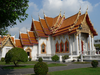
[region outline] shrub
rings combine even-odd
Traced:
[[[44,61],[43,60],[41,57],[37,60],[40,62]]]
[[[62,56],[62,59],[64,60],[69,58],[69,55],[66,55]]]
[[[98,61],[97,60],[93,60],[91,63],[92,67],[96,68],[98,65]]]
[[[6,59],[2,57],[1,60],[1,62],[4,62],[5,60]]]
[[[59,60],[59,57],[56,55],[55,54],[52,58],[52,61],[56,61],[55,62]]]
[[[41,62],[36,63],[34,66],[34,71],[36,75],[47,75],[48,69],[48,68],[47,64],[41,61],[42,58],[38,58],[41,59],[39,61]]]
[[[31,58],[28,58],[29,61],[31,61]]]
[[[6,53],[5,60],[6,63],[12,62],[16,65],[14,66],[17,66],[18,62],[24,62],[28,61],[28,55],[27,54],[23,49],[15,47],[16,48],[13,48]]]

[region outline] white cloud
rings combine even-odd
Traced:
[[[19,30],[22,32],[26,32],[27,30],[28,29],[24,27]]]
[[[88,5],[88,12],[92,11],[93,7],[94,6],[90,5],[92,4],[87,1],[79,0],[43,0],[43,7],[44,8],[40,9],[39,13],[42,13],[41,16],[43,15],[43,10],[47,16],[51,16],[54,17],[60,13],[60,9],[61,10],[63,14],[65,10],[65,16],[70,16],[78,12],[81,5],[81,12],[84,13],[85,13],[85,12],[87,8]]]
[[[96,7],[100,4],[100,2],[96,4],[93,6]]]
[[[34,9],[32,10],[38,11],[37,5],[33,2],[30,2],[28,3],[30,8],[31,7]]]

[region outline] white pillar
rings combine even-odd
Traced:
[[[94,50],[94,38],[92,36],[92,50]]]
[[[77,55],[79,55],[79,51],[78,44],[78,36],[76,36],[76,47]]]
[[[60,54],[59,58],[59,61],[62,62],[62,56]]]
[[[83,62],[83,57],[82,53],[81,42],[81,34],[80,32],[79,37],[80,46],[81,58],[81,62]]]
[[[91,44],[91,36],[89,34],[89,40],[90,52],[90,56],[91,54],[91,49],[92,51]]]
[[[72,42],[73,41],[69,40],[70,44],[70,52],[72,56]]]
[[[79,35],[79,43],[80,53],[81,51],[81,32]]]

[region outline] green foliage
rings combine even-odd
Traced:
[[[40,62],[44,61],[43,60],[41,57],[37,60]]]
[[[81,55],[80,56],[79,54],[78,59],[81,59]]]
[[[69,55],[66,55],[62,56],[62,59],[64,60],[69,58]]]
[[[98,61],[97,60],[93,60],[91,63],[92,67],[95,68],[98,66]]]
[[[100,48],[100,44],[95,44],[93,45],[97,48]]]
[[[34,67],[34,71],[36,75],[47,75],[48,69],[48,67],[46,63],[42,62],[39,62],[35,64]]]
[[[4,62],[5,60],[6,59],[2,57],[1,60],[1,62]]]
[[[55,54],[52,58],[52,61],[56,61],[55,62],[59,60],[59,57],[56,55]]]
[[[21,22],[25,20],[28,16],[28,14],[26,14],[26,10],[28,9],[28,4],[29,0],[0,0],[0,19],[1,17],[0,22],[0,28],[5,28],[9,26],[12,26],[16,24],[16,20],[20,20],[18,21]]]
[[[14,66],[17,66],[18,62],[27,62],[28,60],[28,55],[27,54],[23,49],[15,47],[16,48],[13,48],[6,53],[5,60],[6,63],[12,62],[16,65]]]
[[[0,35],[7,35],[8,33],[8,29],[2,28],[0,28]]]
[[[31,61],[31,58],[28,58],[29,61]]]

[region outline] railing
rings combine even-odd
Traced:
[[[85,55],[95,55],[96,53],[96,51],[94,50],[90,51],[90,50],[86,51],[82,51],[82,54]],[[81,52],[80,51],[80,53],[81,53]]]
[[[52,56],[56,54],[54,54],[37,54],[37,56]]]

